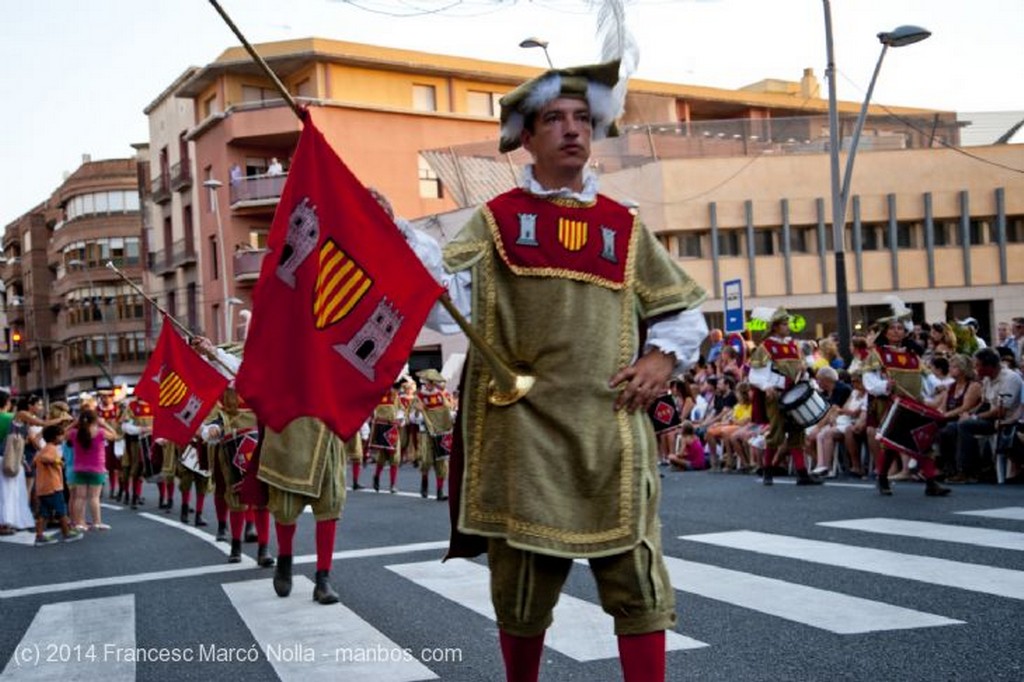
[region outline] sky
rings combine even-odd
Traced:
[[[4,3],[0,33],[0,81],[8,95],[0,108],[3,161],[0,165],[0,225],[7,225],[48,196],[88,153],[93,160],[132,156],[132,143],[145,142],[149,133],[143,109],[190,65],[205,65],[238,41],[207,0],[34,0]],[[1024,110],[1024,0],[830,0],[839,100],[862,101],[882,47],[875,35],[904,24],[920,25],[933,33],[927,41],[887,52],[872,102],[966,112]],[[219,0],[240,29],[252,43],[312,36],[545,67],[543,51],[517,47],[522,39],[533,36],[549,41],[549,54],[556,67],[595,62],[599,54],[594,10],[583,0]],[[626,0],[627,24],[641,49],[637,78],[734,89],[767,78],[799,81],[804,68],[812,67],[827,93],[824,0]]]

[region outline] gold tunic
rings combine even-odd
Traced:
[[[537,212],[535,240],[547,252],[543,267],[512,265],[514,244],[502,239],[492,204],[478,211],[444,252],[449,271],[472,270],[472,323],[501,356],[523,364],[538,380],[527,396],[509,407],[494,407],[486,401],[491,372],[479,354],[471,348],[467,359],[461,424],[465,458],[458,527],[463,533],[506,538],[510,545],[555,556],[594,557],[619,553],[637,545],[649,518],[656,516],[660,487],[655,458],[655,435],[645,411],[614,411],[613,404],[620,390],[608,388],[609,377],[638,357],[641,320],[698,306],[707,294],[675,264],[666,251],[629,211],[600,196],[597,205],[565,200],[522,199],[519,204]],[[569,243],[562,238],[564,224],[590,229],[582,241],[601,242],[602,230],[617,228],[617,259],[622,259],[619,283],[575,268],[557,268],[558,250],[578,248],[581,240],[578,229]],[[571,210],[572,221],[558,215]]]

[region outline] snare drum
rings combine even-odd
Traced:
[[[180,459],[182,466],[198,475],[209,478],[210,474],[205,461],[201,461],[200,452],[198,448],[191,444],[184,449]]]
[[[448,431],[430,436],[434,447],[434,455],[435,461],[445,460],[449,458],[451,454],[453,439],[453,431]]]
[[[235,470],[231,474],[235,482],[242,480],[247,470],[258,443],[258,428],[248,428],[234,431],[225,435],[222,443],[227,459]]]
[[[809,382],[799,382],[783,394],[779,402],[779,406],[789,420],[801,428],[807,428],[819,422],[828,412],[829,406],[825,399],[813,388]]]
[[[943,421],[943,414],[939,411],[905,397],[896,397],[893,402],[885,418],[877,430],[877,438],[885,446],[915,457],[927,453],[934,442]]]
[[[656,434],[660,434],[671,430],[679,426],[681,423],[680,415],[673,396],[671,393],[666,393],[655,400],[648,409],[648,414],[651,419]]]

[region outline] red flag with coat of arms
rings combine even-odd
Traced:
[[[153,412],[153,436],[171,441],[181,446],[187,445],[216,403],[229,383],[228,379],[193,350],[165,319],[159,339],[135,389],[135,395],[150,404]]]
[[[240,394],[265,425],[278,432],[297,417],[308,416],[318,418],[345,440],[353,436],[401,371],[423,323],[444,288],[426,271],[391,219],[335,153],[308,113],[268,238],[268,249],[253,296],[253,313],[236,385]]]

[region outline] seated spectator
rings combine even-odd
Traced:
[[[949,374],[952,382],[948,384],[930,401],[925,403],[943,413],[943,424],[938,435],[936,445],[938,449],[938,468],[950,476],[955,475],[957,469],[956,460],[958,429],[958,423],[961,418],[974,412],[982,400],[982,390],[981,383],[975,379],[973,363],[967,355],[957,354],[952,357],[949,363]]]
[[[1004,367],[995,349],[983,348],[974,354],[974,370],[982,379],[982,391],[983,401],[973,414],[962,416],[957,424],[957,474],[950,478],[949,482],[961,483],[973,481],[980,468],[978,445],[975,436],[984,436],[997,434],[1000,429],[1018,424],[1022,416],[1022,394],[1024,390],[1024,382],[1019,372]]]
[[[830,408],[824,419],[808,430],[805,445],[807,453],[815,459],[816,466],[813,472],[817,475],[825,474],[832,469],[835,444],[844,441],[846,432],[854,421],[864,415],[866,420],[867,395],[863,388],[859,371],[851,375],[851,382],[856,377],[856,386],[852,386],[840,380],[838,375],[832,367],[826,367],[819,370],[816,377],[819,387],[829,396]],[[860,475],[859,446],[852,454],[849,468],[854,475]]]
[[[681,448],[678,454],[674,453],[670,456],[669,460],[673,468],[677,470],[701,470],[707,468],[707,460],[704,446],[701,442],[692,423],[685,421],[680,428],[681,438]]]
[[[712,469],[723,470],[734,470],[737,461],[736,454],[729,438],[737,431],[751,422],[752,416],[752,405],[749,386],[745,381],[736,386],[735,393],[737,402],[729,415],[708,428],[706,436],[706,448],[711,460],[710,465]],[[719,443],[723,454],[718,456]],[[730,381],[732,377],[726,377],[726,384]]]
[[[716,424],[729,418],[737,402],[735,391],[735,381],[729,376],[718,378],[710,378],[707,383],[715,389],[709,408],[701,422],[695,424],[696,432],[699,438],[705,440],[708,429]],[[712,452],[712,458],[716,454]]]
[[[837,370],[843,370],[845,365],[843,359],[839,356],[838,345],[832,338],[828,337],[819,342],[819,350],[822,358],[826,361],[827,365]]]

